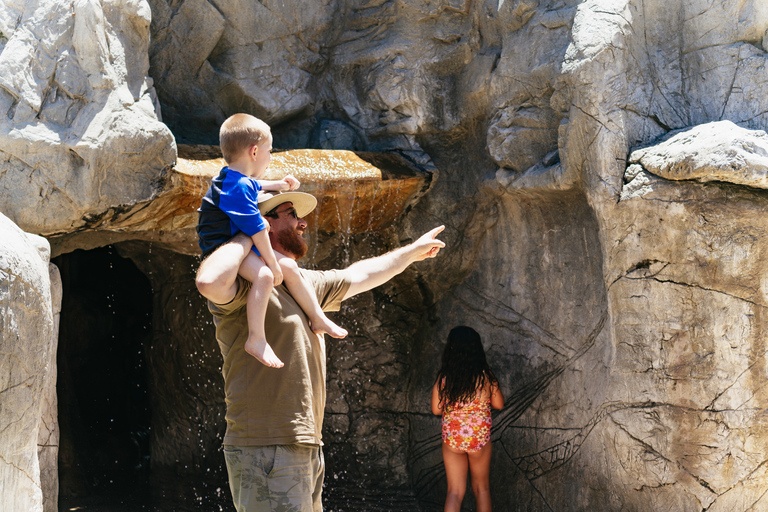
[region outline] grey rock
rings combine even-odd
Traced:
[[[765,131],[746,130],[729,121],[719,121],[672,133],[662,142],[649,148],[634,151],[630,154],[628,162],[632,164],[639,163],[647,171],[660,177],[671,180],[695,180],[703,182],[718,181],[764,189],[768,187],[768,135]]]
[[[56,408],[56,366],[57,318],[61,297],[61,286],[56,268],[49,265],[47,241],[40,237],[24,233],[5,216],[0,215],[0,323],[0,367],[4,369],[0,374],[0,475],[3,505],[7,510],[50,511],[57,509],[58,484],[56,466],[58,435]]]
[[[0,160],[0,199],[4,213],[26,231],[42,234],[76,230],[111,207],[151,198],[157,189],[163,173],[175,160],[175,142],[169,130],[158,121],[152,96],[152,80],[147,76],[150,10],[146,1],[109,2],[36,0],[30,3],[5,3],[0,6],[0,18],[7,22],[0,30],[7,40],[0,53]]]
[[[353,128],[345,123],[337,121],[323,120],[317,126],[312,138],[312,146],[321,149],[342,149],[355,151],[363,149],[363,144],[358,135]]]

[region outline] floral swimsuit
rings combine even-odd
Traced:
[[[459,403],[444,406],[442,420],[442,438],[447,445],[456,450],[469,453],[476,452],[483,448],[490,439],[491,427],[491,413],[490,398],[482,401],[479,393],[470,403]]]

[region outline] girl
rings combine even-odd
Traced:
[[[448,485],[444,512],[459,512],[466,489],[467,473],[469,469],[478,512],[491,512],[491,502],[489,483],[489,471],[491,455],[490,431],[491,427],[491,408],[501,409],[505,403],[497,380],[487,363],[485,354],[479,334],[471,327],[457,326],[450,331],[442,359],[442,364],[432,391],[431,407],[434,414],[442,416],[442,451]]]

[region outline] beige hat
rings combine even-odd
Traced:
[[[302,218],[312,212],[317,205],[317,201],[315,197],[309,194],[302,192],[294,192],[296,191],[284,192],[260,191],[258,198],[258,205],[260,212],[264,215],[283,203],[288,202],[292,203],[298,217]]]

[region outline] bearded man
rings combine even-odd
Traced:
[[[252,240],[241,232],[201,262],[196,281],[199,292],[209,300],[209,308],[214,317],[216,336],[223,358],[222,373],[224,378],[227,428],[223,444],[233,501],[238,512],[322,511],[321,495],[325,469],[322,448],[322,427],[326,397],[326,362],[324,337],[312,332],[306,315],[283,285],[275,286],[270,297],[265,320],[266,339],[276,354],[286,364],[281,368],[269,368],[244,351],[244,345],[249,335],[245,305],[250,283],[238,276],[240,264],[251,249]],[[413,243],[377,257],[356,262],[344,270],[314,271],[301,269],[302,276],[314,291],[324,311],[338,311],[343,300],[385,283],[415,262],[435,256],[445,244],[435,237],[444,229],[440,226],[423,235]],[[316,198],[301,192],[272,193],[263,191],[259,196],[259,210],[270,225],[269,238],[273,249],[297,261],[306,254],[307,244],[302,236],[307,226],[304,217],[316,207]]]

